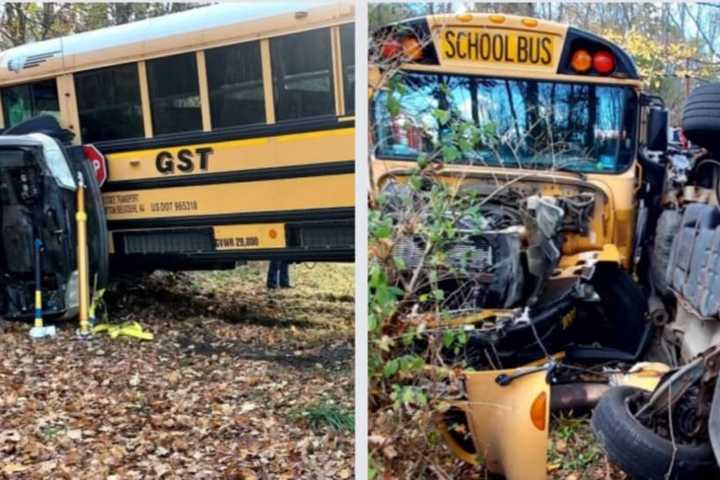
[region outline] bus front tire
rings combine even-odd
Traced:
[[[719,473],[716,460],[709,442],[698,445],[677,444],[677,450],[673,463],[673,445],[671,441],[660,436],[640,423],[631,413],[628,403],[629,398],[645,391],[639,388],[622,386],[611,388],[600,400],[592,415],[592,427],[594,434],[611,462],[621,468],[635,480],[664,480],[672,462],[672,474],[668,477],[675,480],[694,479],[716,479]]]

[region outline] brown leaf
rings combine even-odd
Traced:
[[[20,442],[21,436],[20,438],[20,433],[16,430],[7,430],[0,432],[0,444],[5,443],[16,443]]]
[[[555,442],[555,450],[559,453],[566,453],[568,450],[567,442],[565,440],[561,439],[557,439]]]
[[[18,473],[22,472],[28,469],[30,467],[15,463],[8,463],[3,466],[2,471],[4,474],[9,476]]]
[[[396,458],[398,454],[397,451],[394,446],[390,445],[388,445],[382,449],[383,453],[384,454],[386,458],[391,459]]]

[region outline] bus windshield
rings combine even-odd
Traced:
[[[633,161],[637,118],[637,97],[631,87],[591,84],[437,74],[400,72],[391,81],[392,88],[378,93],[373,108],[378,157],[413,161],[423,154],[453,164],[476,165],[603,173],[618,173],[626,170]]]

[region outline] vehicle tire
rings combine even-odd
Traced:
[[[612,387],[600,400],[592,415],[592,428],[596,438],[612,463],[620,467],[635,480],[664,480],[673,460],[673,447],[672,442],[660,436],[640,423],[631,413],[628,402],[629,398],[645,391],[637,387]],[[717,479],[719,474],[716,460],[709,442],[701,445],[684,445],[678,444],[671,473],[669,478],[675,480],[696,479]]]
[[[720,83],[712,83],[699,86],[692,91],[688,98],[683,111],[682,126],[684,135],[691,141],[712,151],[720,151]]]

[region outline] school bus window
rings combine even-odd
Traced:
[[[277,120],[283,120],[331,114],[335,114],[334,93],[331,73],[332,59],[330,39],[330,30],[323,29],[288,35],[271,39],[270,44],[275,108]]]
[[[82,138],[84,142],[92,142],[140,137],[144,135],[142,112],[137,64],[133,63],[76,73],[74,77]]]
[[[445,160],[452,163],[543,169],[560,168],[577,171],[603,173],[615,173],[625,171],[633,159],[636,97],[629,87],[528,80],[518,80],[414,73],[404,75],[402,94],[394,93],[404,111],[393,117],[388,112],[388,93],[379,94],[374,107],[379,153],[386,156],[412,159],[422,151],[429,151],[439,145],[466,141],[473,144],[466,154]],[[448,115],[469,125],[462,138],[458,138],[458,133],[449,131],[447,125],[454,122],[439,122],[437,110],[446,111]]]
[[[255,41],[206,50],[205,54],[212,126],[216,128],[265,122],[265,107],[260,48],[259,42]]]
[[[202,122],[196,61],[195,53],[188,53],[147,61],[147,70],[154,135],[197,130],[202,130]]]
[[[354,114],[355,108],[355,56],[354,41],[355,31],[354,24],[347,24],[340,27],[342,65],[344,89],[345,108],[345,112],[348,116]]]
[[[42,113],[49,113],[59,117],[59,107],[56,83],[54,79],[53,79],[13,86],[2,89],[2,95],[3,111],[6,127],[10,127]]]

